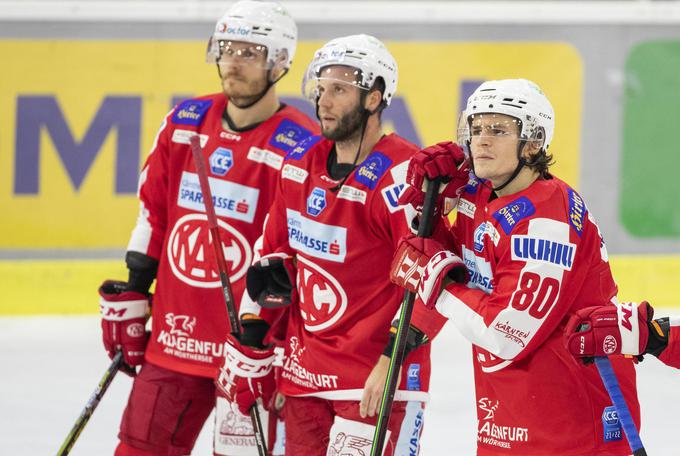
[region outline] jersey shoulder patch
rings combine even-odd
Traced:
[[[308,136],[307,138],[303,139],[286,154],[285,159],[288,160],[301,160],[309,150],[321,140],[323,136],[317,135],[313,136]]]
[[[355,171],[354,176],[355,180],[372,190],[376,188],[377,184],[380,179],[392,165],[393,161],[384,154],[378,151],[374,151],[367,157]]]
[[[578,236],[581,237],[583,230],[587,212],[587,208],[583,200],[577,192],[570,188],[567,189],[568,197],[568,202],[569,206],[568,211],[568,217],[569,223],[575,231]]]
[[[290,119],[283,119],[279,124],[269,140],[269,144],[281,150],[287,154],[291,152],[304,140],[310,136],[312,132]]]
[[[503,207],[494,213],[493,216],[499,223],[506,234],[510,234],[519,221],[533,215],[536,211],[535,207],[528,197],[522,196]]]
[[[205,100],[193,99],[182,101],[174,111],[171,121],[176,124],[198,126],[202,123],[203,119],[214,101],[209,99]]]

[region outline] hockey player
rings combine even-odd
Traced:
[[[245,290],[245,273],[253,258],[253,244],[261,235],[265,216],[271,204],[283,158],[305,138],[319,130],[316,124],[296,109],[279,103],[274,86],[289,69],[296,50],[297,28],[289,13],[276,2],[241,1],[233,5],[218,21],[207,48],[207,61],[217,66],[222,92],[183,101],[164,118],[139,180],[140,213],[125,255],[130,277],[126,282],[107,282],[100,288],[104,344],[110,356],[122,349],[129,372],[140,365],[121,424],[116,455],[189,455],[201,428],[216,403],[213,379],[223,361],[223,342],[230,331],[201,192],[188,139],[198,134],[204,151],[222,241],[236,302]],[[249,418],[234,412],[230,404],[218,399],[215,450],[222,455],[257,454]],[[150,337],[144,329],[147,314],[153,316]],[[157,279],[152,306],[148,287]]]
[[[419,280],[412,324],[432,339],[448,318],[473,345],[478,421],[478,455],[630,455],[630,450],[620,431],[620,422],[611,419],[612,405],[595,367],[575,364],[563,343],[563,326],[569,313],[593,305],[601,305],[615,298],[617,289],[609,267],[605,245],[595,221],[578,193],[548,172],[552,157],[548,152],[554,129],[554,112],[549,100],[534,83],[521,79],[484,82],[467,101],[463,139],[470,150],[470,161],[474,172],[459,199],[455,223],[449,236],[425,241],[411,236],[404,239],[396,256],[392,275],[402,286],[407,286],[398,272],[418,261],[425,265]],[[464,159],[463,149],[451,142],[424,149],[411,160],[407,181],[418,191],[421,180],[441,176],[453,179],[444,192],[455,195],[461,175],[457,167]],[[633,363],[621,357],[611,359],[637,426],[640,421]],[[451,281],[447,271],[463,262],[468,268],[469,282]],[[404,195],[417,203],[420,192],[412,190]]]
[[[574,357],[586,360],[595,356],[633,355],[640,358],[645,354],[651,354],[657,357],[665,364],[680,369],[680,318],[674,317],[654,318],[654,308],[644,301],[638,304],[630,302],[613,305],[595,306],[579,310],[570,318],[565,330],[565,341],[567,348]]]
[[[294,149],[284,161],[278,193],[266,224],[262,258],[248,271],[248,293],[265,308],[252,310],[270,324],[282,310],[269,308],[288,305],[285,356],[278,387],[285,396],[286,455],[369,454],[376,420],[375,411],[389,358],[382,354],[389,342],[389,329],[403,297],[403,291],[389,281],[389,266],[399,238],[408,232],[406,212],[396,201],[403,184],[408,160],[418,148],[395,134],[383,134],[380,112],[389,105],[397,86],[397,64],[382,43],[372,36],[354,35],[332,40],[318,50],[308,69],[304,84],[306,94],[315,104],[323,136],[312,137]],[[417,454],[422,423],[423,403],[427,397],[430,370],[428,345],[409,353],[395,402],[386,454]],[[264,371],[266,354],[260,353],[256,359],[243,351],[227,358],[225,372],[242,371],[246,363],[251,371]],[[259,396],[259,386],[250,390],[249,400]],[[245,411],[249,406],[247,399],[241,405]]]

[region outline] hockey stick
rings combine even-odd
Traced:
[[[392,351],[387,375],[371,449],[371,456],[378,456],[382,454],[393,402],[399,379],[399,372],[403,362],[406,339],[414,304],[416,293],[406,290],[404,294],[394,345]],[[432,182],[428,180],[417,236],[423,238],[429,237],[431,234],[435,209],[441,178],[435,178]]]
[[[64,456],[69,454],[73,446],[91,417],[102,398],[115,377],[123,361],[123,354],[120,350],[113,358],[111,363],[104,374],[95,390],[89,399],[85,407],[76,421],[73,427],[63,443],[56,456]]]
[[[231,330],[231,335],[239,339],[241,330],[230,284],[218,224],[207,174],[205,162],[200,144],[199,135],[195,135],[190,138],[190,144],[194,162],[199,180],[208,222],[209,230],[217,261],[218,269]],[[253,426],[259,456],[267,456],[267,448],[264,436],[264,432],[256,404],[250,410],[251,421]]]
[[[647,454],[641,441],[636,427],[619,385],[617,378],[610,361],[607,357],[595,357],[595,363],[604,384],[615,408],[622,425],[627,440],[634,456],[646,456]]]

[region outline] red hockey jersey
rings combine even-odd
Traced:
[[[565,183],[555,178],[538,180],[521,192],[493,199],[490,186],[472,178],[460,199],[453,229],[455,250],[465,262],[470,274],[468,286],[454,283],[447,286],[437,301],[436,312],[428,311],[420,303],[414,311],[414,326],[429,327],[437,312],[450,320],[473,345],[478,421],[478,455],[512,454],[519,455],[628,455],[630,451],[606,391],[594,365],[583,366],[566,351],[562,336],[568,314],[580,308],[608,303],[615,295],[617,288],[611,274],[604,241],[582,198]],[[633,363],[619,356],[612,362],[633,417],[639,426],[640,418]]]
[[[405,291],[389,281],[389,267],[399,239],[408,232],[409,213],[396,200],[404,184],[408,160],[418,148],[392,133],[382,138],[363,162],[358,165],[338,191],[337,181],[328,176],[327,165],[333,142],[315,136],[289,154],[284,163],[281,175],[280,189],[266,225],[263,254],[286,250],[296,256],[299,305],[290,309],[287,330],[286,357],[281,373],[280,389],[284,394],[294,396],[314,396],[334,400],[360,400],[366,380],[388,342],[389,328],[400,307]],[[423,347],[411,353],[405,361],[400,390],[396,396],[396,400],[426,400],[430,374],[429,347]]]
[[[239,302],[245,288],[245,273],[253,258],[253,244],[261,235],[264,220],[274,196],[278,175],[285,155],[296,147],[300,141],[318,132],[318,126],[295,108],[286,106],[252,130],[236,133],[222,129],[222,118],[227,101],[222,93],[183,101],[168,114],[161,126],[139,180],[140,213],[127,250],[140,252],[159,260],[157,280],[152,306],[152,332],[145,356],[148,361],[163,367],[188,374],[212,377],[217,367],[222,364],[224,340],[229,331],[228,321],[200,188],[188,139],[198,133],[203,149],[224,251],[235,301]]]

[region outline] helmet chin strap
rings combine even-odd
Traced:
[[[526,160],[521,155],[522,150],[526,144],[526,140],[520,140],[518,146],[517,153],[518,163],[515,169],[508,179],[504,183],[497,187],[493,188],[494,192],[498,192],[504,188],[514,180],[518,175],[526,164]]]
[[[343,178],[337,185],[330,189],[331,192],[337,192],[344,184],[349,177],[356,166],[360,155],[365,133],[368,120],[372,112],[365,108],[362,108],[362,116],[361,131],[359,144],[353,161],[351,167],[352,171],[346,174]],[[318,106],[317,111],[318,113]]]
[[[497,192],[501,190],[511,183],[518,175],[526,164],[526,160],[522,157],[521,153],[523,148],[526,143],[525,140],[520,140],[517,151],[518,164],[508,179],[502,184],[497,187],[493,187],[494,192]],[[470,166],[472,171],[476,176],[472,152],[469,156],[470,162]],[[469,150],[471,150],[470,145],[470,141],[467,141],[467,145]]]
[[[247,109],[253,106],[257,103],[267,94],[271,87],[275,85],[279,80],[287,74],[288,70],[287,68],[284,68],[282,74],[275,80],[271,82],[271,75],[272,69],[267,69],[267,83],[264,89],[258,94],[254,98],[251,102],[239,104],[234,99],[230,99],[230,102],[240,109]],[[221,81],[222,77],[219,65],[217,65],[217,70]]]

